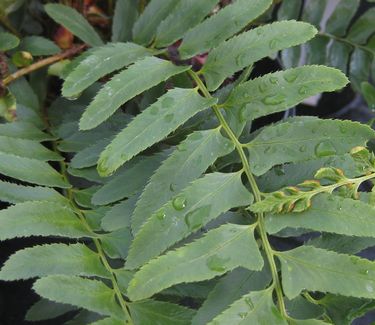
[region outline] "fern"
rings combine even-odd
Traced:
[[[224,7],[218,0],[150,1],[116,0],[112,28],[101,28],[100,33],[75,9],[59,4],[47,4],[44,9],[53,20],[84,42],[84,46],[58,53],[48,40],[36,36],[20,39],[10,33],[0,33],[0,49],[10,55],[15,48],[38,55],[53,55],[2,78],[8,95],[16,101],[17,121],[0,124],[0,173],[6,178],[0,181],[0,200],[11,205],[0,211],[0,240],[37,236],[54,238],[54,242],[21,249],[9,257],[0,271],[0,280],[7,281],[37,278],[32,288],[42,298],[27,312],[26,319],[32,321],[53,319],[69,312],[73,315],[66,324],[128,325],[167,324],[349,324],[353,319],[374,308],[375,292],[375,263],[355,255],[375,243],[374,192],[363,192],[362,184],[375,184],[375,161],[371,143],[375,135],[370,126],[356,122],[299,116],[257,128],[257,119],[288,110],[312,96],[325,92],[339,91],[348,84],[344,67],[350,62],[349,78],[356,89],[366,80],[373,53],[372,8],[348,26],[359,2],[342,0],[329,18],[324,31],[317,31],[327,1],[307,1],[302,9],[300,0],[284,1],[275,7],[270,0],[236,0]],[[36,69],[75,55],[90,45],[58,74],[62,80],[62,95],[46,96],[47,79],[39,78]],[[265,57],[279,58],[288,69],[253,78],[252,69]],[[295,237],[307,233],[310,239],[302,245],[279,251],[271,238]],[[305,66],[298,67],[301,45],[311,49]],[[366,83],[362,87],[370,104],[372,100],[372,86]],[[274,9],[281,21],[265,24]],[[333,41],[326,54],[317,52],[329,39]],[[336,52],[343,50],[344,55],[338,63]]]

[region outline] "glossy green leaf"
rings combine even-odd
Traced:
[[[318,31],[311,25],[306,23],[293,21],[283,21],[267,25],[251,30],[220,44],[219,46],[209,53],[207,60],[201,71],[205,78],[209,90],[216,90],[225,79],[243,68],[250,65],[255,62],[280,50],[300,44],[312,38]]]
[[[308,246],[303,246],[292,250],[284,252],[278,252],[277,255],[281,263],[283,289],[286,296],[290,299],[294,298],[303,290],[328,292],[348,296],[368,298],[374,298],[375,294],[375,263],[355,256],[350,256]]]
[[[368,312],[374,310],[375,304],[373,300],[363,299],[327,294],[321,299],[319,301],[326,310],[328,315],[332,320],[335,324],[346,325],[352,325],[354,320],[364,315]]]
[[[204,325],[209,323],[214,318],[223,312],[233,303],[244,295],[250,292],[250,291],[261,290],[270,282],[271,278],[269,270],[265,267],[261,272],[252,271],[242,268],[238,268],[221,278],[202,305],[193,319],[191,325]]]
[[[4,52],[12,49],[18,46],[18,45],[20,41],[17,37],[10,33],[6,32],[0,32],[0,51],[2,51]]]
[[[94,29],[83,16],[74,9],[70,7],[60,4],[48,4],[44,6],[44,7],[48,15],[59,24],[60,24],[86,43],[91,46],[99,46],[103,44],[103,42],[100,37]]]
[[[114,76],[99,92],[87,108],[80,121],[80,130],[86,130],[94,128],[107,119],[122,105],[137,95],[150,88],[158,84],[172,76],[188,70],[190,66],[177,66],[169,61],[164,60],[154,57],[148,57],[139,61],[127,69]]]
[[[212,173],[194,182],[153,214],[142,226],[133,241],[127,261],[127,267],[131,269],[139,267],[153,257],[157,256],[169,247],[180,240],[199,229],[210,221],[232,208],[251,204],[253,199],[252,195],[243,185],[241,181],[241,172],[235,173]]]
[[[369,67],[373,59],[374,55],[367,52],[361,49],[356,48],[351,56],[349,69],[351,82],[354,89],[359,92],[361,89],[361,83],[368,80],[370,76],[370,72]],[[374,17],[375,19],[375,14]]]
[[[55,137],[49,134],[43,132],[36,127],[32,124],[27,122],[17,122],[19,121],[10,123],[0,124],[0,135],[3,136],[25,139],[39,141],[47,141],[55,139]]]
[[[266,173],[257,179],[258,185],[262,192],[273,192],[287,186],[294,186],[299,184],[306,180],[313,179],[316,171],[323,167],[333,167],[345,170],[345,174],[349,177],[354,177],[361,176],[363,172],[362,166],[359,166],[349,154],[344,154],[346,155],[324,157],[292,164],[287,164],[280,166],[276,166]]]
[[[0,152],[8,154],[12,154],[21,157],[39,160],[42,161],[57,161],[65,159],[57,153],[50,150],[36,141],[9,137],[3,136],[0,135]]]
[[[245,295],[234,303],[220,315],[207,325],[224,325],[231,324],[235,325],[258,324],[288,325],[288,323],[281,315],[273,302],[272,294],[272,290],[268,289],[263,291],[255,291]]]
[[[218,0],[207,0],[203,1],[199,0],[184,0],[178,2],[171,12],[169,14],[160,24],[157,29],[155,41],[155,45],[158,47],[165,47],[173,43],[182,37],[186,32],[188,30],[196,25],[206,17],[218,2]]]
[[[94,166],[96,164],[100,154],[111,141],[112,138],[108,139],[106,139],[100,140],[92,145],[89,146],[80,151],[74,156],[70,162],[70,166],[74,168],[85,168]]]
[[[128,126],[124,130],[119,133],[109,146],[101,154],[98,164],[98,168],[99,174],[106,176],[110,175],[119,167],[134,156],[147,148],[161,140],[190,118],[200,111],[204,110],[215,103],[216,99],[206,99],[201,96],[193,89],[186,89],[176,88],[169,91],[153,104],[140,114],[136,116]]]
[[[130,160],[128,168],[124,167],[125,169],[116,175],[108,182],[99,189],[92,197],[92,203],[96,205],[103,205],[115,202],[131,196],[135,193],[140,191],[146,184],[148,180],[161,163],[166,157],[165,152],[151,156],[142,156],[133,163]]]
[[[350,23],[358,8],[361,0],[340,0],[340,1],[329,18],[326,24],[326,32],[333,34],[337,36],[344,36]]]
[[[241,84],[234,89],[227,100],[224,104],[229,111],[235,107],[241,107],[241,111],[240,115],[243,120],[251,120],[274,113],[279,112],[296,105],[305,99],[323,92],[333,91],[342,88],[349,82],[345,75],[338,70],[323,66],[305,66],[297,68],[269,74],[246,82]]]
[[[62,304],[53,302],[42,298],[30,307],[27,312],[25,316],[25,321],[39,321],[53,319],[62,315],[68,312],[76,310],[76,307],[66,304]]]
[[[130,228],[121,228],[110,233],[102,234],[100,237],[103,249],[108,256],[113,259],[118,258],[126,259],[129,247],[131,243],[132,239]]]
[[[10,177],[16,178],[23,181],[40,185],[44,185],[54,187],[69,188],[71,185],[64,179],[62,175],[45,162],[33,159],[21,157],[6,153],[0,152],[0,173]]]
[[[115,318],[122,319],[123,314],[120,307],[115,300],[115,295],[114,291],[101,282],[96,280],[87,279],[75,276],[57,275],[53,275],[38,280],[34,283],[33,288],[37,294],[52,301],[69,304],[84,308],[98,313],[104,315],[114,316]]]
[[[375,246],[375,239],[368,237],[357,237],[351,236],[339,235],[332,233],[324,233],[320,236],[312,239],[307,242],[306,245],[310,245],[315,247],[324,249],[328,250],[332,250],[338,253],[351,254],[355,254],[359,253],[365,249],[371,247]]]
[[[123,323],[123,321],[118,320],[120,319],[112,318],[104,318],[102,319],[89,324],[92,325],[122,325]]]
[[[197,178],[219,157],[227,154],[234,149],[230,141],[222,136],[219,128],[205,131],[197,131],[188,136],[173,152],[168,159],[165,160],[162,165],[151,178],[137,203],[132,219],[132,228],[134,233],[138,232],[142,224],[150,217],[152,213],[160,208],[191,182]]]
[[[238,32],[242,30],[247,24],[259,16],[271,5],[272,1],[270,0],[259,0],[255,1],[251,0],[237,0],[231,5],[227,6],[216,14],[207,19],[200,24],[189,30],[184,37],[181,45],[179,48],[179,52],[182,58],[185,59],[201,53],[207,52]]]
[[[351,27],[347,36],[348,40],[354,43],[359,44],[365,44],[369,37],[374,33],[375,29],[373,22],[375,18],[375,8],[371,8],[365,12],[359,19],[357,19]]]
[[[146,300],[141,302],[134,302],[129,304],[129,308],[132,316],[136,324],[149,325],[191,325],[191,320],[195,313],[195,311],[191,309],[178,305],[167,302],[158,301],[152,300]]]
[[[135,195],[130,198],[115,205],[106,213],[101,222],[101,225],[104,231],[112,231],[120,229],[126,227],[130,227],[130,218],[135,207],[135,204],[139,196]]]
[[[356,146],[362,146],[366,144],[368,140],[374,138],[375,132],[368,127],[357,122],[333,120],[326,120],[314,118],[301,118],[266,127],[249,143],[246,145],[249,151],[251,169],[255,175],[261,175],[271,168],[272,166],[288,162],[296,162],[330,156],[343,154],[347,152],[352,148]]]
[[[20,203],[28,201],[53,201],[64,202],[65,198],[59,193],[55,190],[51,188],[36,186],[36,187],[20,185],[14,183],[10,183],[5,181],[0,181],[0,201],[12,203]]]
[[[0,280],[12,281],[56,274],[91,276],[96,276],[109,278],[110,273],[106,270],[101,262],[99,255],[91,250],[83,244],[74,244],[70,245],[60,244],[49,244],[51,245],[36,246],[17,251],[16,253],[10,256],[3,266],[0,272]]]
[[[63,96],[68,97],[74,97],[79,95],[84,90],[101,78],[134,62],[147,56],[152,55],[150,51],[143,47],[133,43],[110,43],[101,47],[95,48],[86,55],[84,57],[67,77],[63,85],[62,92]]]
[[[370,109],[375,110],[375,87],[371,85],[371,84],[367,82],[363,82],[362,84],[361,82],[361,91]]]
[[[370,237],[375,238],[375,225],[372,221],[375,212],[375,208],[367,204],[357,200],[347,199],[341,197],[328,194],[321,194],[313,199],[311,208],[301,213],[290,213],[279,215],[271,215],[266,218],[267,230],[271,233],[275,233],[287,227],[300,228],[305,228],[317,231],[321,231],[352,236],[365,237]]]
[[[19,50],[26,51],[30,53],[34,56],[42,56],[53,55],[58,53],[61,51],[59,47],[53,42],[46,38],[39,36],[29,36],[22,38],[21,42],[17,50]]]
[[[260,254],[253,235],[253,226],[243,226],[231,224],[227,224],[220,227],[209,232],[203,237],[194,242],[170,252],[149,262],[138,271],[130,282],[128,290],[128,296],[133,300],[140,300],[149,297],[158,292],[175,284],[185,282],[194,282],[209,279],[225,273],[237,267],[242,266],[252,270],[260,270],[263,265],[263,260]]]
[[[112,26],[112,39],[111,37],[112,42],[124,42],[132,40],[132,29],[134,24],[138,17],[138,13],[137,2],[136,0],[118,0],[116,2],[113,19]]]
[[[139,18],[135,23],[133,29],[133,38],[136,43],[144,45],[148,45],[154,37],[156,33],[157,28],[162,21],[166,18],[175,7],[179,4],[180,0],[151,0]]]
[[[91,237],[95,235],[88,231],[70,208],[54,202],[42,201],[37,202],[30,202],[20,203],[16,205],[0,211],[0,240],[12,239],[18,237],[41,236],[60,236],[72,238],[87,237]]]

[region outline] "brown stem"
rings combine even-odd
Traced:
[[[10,83],[19,78],[32,72],[48,65],[50,65],[57,62],[61,60],[75,55],[83,50],[83,49],[88,45],[85,44],[81,45],[75,46],[65,51],[60,53],[41,60],[32,64],[13,73],[4,79],[3,80],[3,85],[6,86]]]

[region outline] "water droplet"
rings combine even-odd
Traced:
[[[264,33],[263,29],[261,28],[256,28],[255,30],[257,35],[260,36]]]
[[[164,220],[166,216],[165,211],[163,210],[161,210],[157,212],[156,217],[160,220]]]
[[[366,290],[371,293],[374,291],[374,290],[371,284],[367,284],[366,286]]]
[[[292,83],[297,79],[298,75],[297,73],[291,72],[286,72],[284,75],[285,82],[286,80],[288,83]]]
[[[123,152],[120,156],[122,160],[127,160],[127,155],[124,153]]]
[[[171,189],[169,190],[173,192],[174,190],[175,192],[175,188],[173,183],[171,183],[169,187]]]
[[[246,53],[245,53],[238,55],[235,60],[237,65],[243,67],[241,66],[246,66],[248,63],[248,57]]]
[[[184,209],[186,206],[186,199],[184,197],[180,196],[173,199],[172,204],[175,209],[179,211]]]
[[[272,40],[271,40],[269,44],[269,48],[273,50],[274,49],[278,46],[277,45],[278,41],[274,39]]]
[[[202,227],[203,223],[203,222],[209,215],[211,208],[210,206],[205,206],[196,209],[188,213],[185,217],[185,222],[188,227],[191,231],[194,231]]]
[[[332,155],[336,154],[336,150],[335,148],[330,141],[321,141],[315,148],[315,153],[317,157],[323,157]]]
[[[279,84],[279,79],[278,78],[273,76],[274,77],[270,77],[270,79],[269,79],[271,84]]]
[[[309,89],[307,88],[309,87],[303,86],[301,87],[300,87],[298,92],[300,93],[298,94],[305,95],[307,94]]]
[[[276,94],[278,95],[269,96],[265,97],[262,101],[264,104],[269,105],[276,105],[280,104],[284,102],[286,98],[285,97],[283,94]]]
[[[226,270],[226,266],[224,265],[231,259],[229,258],[223,258],[217,255],[210,256],[207,260],[206,264],[210,270],[218,272],[222,272]]]
[[[361,270],[359,272],[364,275],[368,275],[369,274],[369,270],[365,269]]]
[[[245,301],[247,305],[248,305],[251,310],[254,309],[254,305],[250,297],[246,297],[248,298],[245,298]]]
[[[168,107],[174,104],[175,100],[173,97],[167,97],[163,99],[162,102],[163,107]]]
[[[306,152],[307,148],[306,145],[302,145],[301,147],[300,145],[299,151],[302,152]]]
[[[239,314],[238,312],[238,316],[242,319],[246,318],[246,317],[248,313],[244,312],[240,312]]]
[[[172,121],[174,116],[174,114],[170,113],[172,114],[167,114],[164,118],[164,120],[168,123]]]

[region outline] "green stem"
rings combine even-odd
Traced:
[[[257,216],[257,223],[256,223],[270,267],[273,280],[273,284],[277,297],[279,309],[282,314],[285,318],[290,318],[287,314],[284,302],[280,279],[279,278],[273,250],[269,242],[265,228],[264,221],[264,217],[263,213],[258,213]],[[222,127],[234,145],[240,157],[243,167],[243,169],[246,175],[253,193],[256,202],[262,201],[261,193],[257,185],[255,178],[251,172],[249,162],[243,149],[243,145],[240,143],[228,124],[217,105],[213,105],[212,109],[217,117]],[[207,98],[212,98],[212,97],[205,85],[195,71],[189,70],[188,73],[195,82],[202,93]]]
[[[133,321],[130,314],[126,301],[125,301],[118,284],[115,272],[110,265],[107,259],[106,255],[98,238],[93,237],[92,239],[96,249],[98,255],[103,265],[110,274],[110,280],[118,302],[126,318],[126,324],[130,325],[134,325]],[[88,223],[84,215],[74,201],[73,195],[74,189],[67,189],[65,195],[78,216],[80,220],[84,226],[90,233],[95,234],[95,233]],[[64,160],[59,162],[60,167],[60,171],[64,179],[68,182],[67,171],[66,166]],[[58,152],[57,147],[55,142],[53,142],[53,151]],[[49,124],[47,124],[48,129],[49,128]]]

